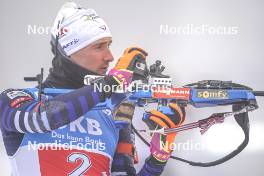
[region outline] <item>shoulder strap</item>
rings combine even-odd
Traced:
[[[243,112],[245,113],[242,113],[234,115],[236,121],[243,131],[244,135],[244,139],[242,143],[233,151],[227,155],[217,160],[210,162],[196,162],[184,159],[179,157],[173,156],[170,157],[173,159],[187,163],[193,166],[205,167],[209,167],[218,165],[223,163],[229,160],[239,154],[247,145],[249,141],[249,125],[248,112]],[[244,108],[246,106],[243,104],[235,104],[232,106],[233,112],[238,111]],[[150,146],[150,145],[139,133],[134,127],[132,124],[132,128],[136,134],[146,145]]]

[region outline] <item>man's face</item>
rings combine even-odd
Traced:
[[[109,47],[113,40],[109,37],[106,38],[103,38],[92,43],[86,47],[72,54],[70,57],[73,62],[83,67],[100,75],[104,75],[109,67],[109,63],[113,61],[114,59],[110,50]]]

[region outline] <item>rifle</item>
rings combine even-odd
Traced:
[[[158,110],[166,114],[173,113],[167,106],[171,101],[183,106],[191,105],[197,108],[221,106],[232,105],[234,110],[230,112],[215,113],[207,118],[173,128],[162,128],[158,130],[136,130],[133,125],[132,127],[137,135],[146,145],[150,146],[150,144],[143,138],[139,132],[146,132],[150,133],[157,132],[164,134],[175,132],[180,132],[197,128],[199,128],[202,135],[214,124],[223,123],[226,118],[234,116],[236,121],[243,131],[244,135],[244,141],[234,151],[222,158],[208,163],[195,162],[173,156],[171,158],[187,163],[193,166],[208,167],[218,165],[224,163],[238,154],[246,147],[249,141],[249,125],[248,112],[254,111],[258,108],[256,96],[264,96],[264,91],[254,91],[249,87],[239,84],[233,83],[230,81],[206,80],[195,83],[186,85],[181,88],[175,88],[171,86],[157,90],[160,85],[152,87],[152,89],[142,89],[133,93],[128,99],[135,102],[137,106],[142,107],[146,106],[150,103],[158,103]],[[169,78],[153,78],[153,84],[141,86],[142,87],[147,87],[158,83],[171,82]],[[143,116],[143,120],[146,118],[146,112]]]
[[[241,152],[247,145],[249,141],[249,125],[248,112],[254,111],[258,108],[256,96],[264,96],[264,91],[255,91],[250,87],[228,81],[210,80],[206,80],[186,85],[180,88],[173,87],[171,84],[172,81],[170,76],[161,74],[165,68],[165,67],[161,65],[161,61],[156,61],[156,64],[151,65],[149,71],[150,79],[141,83],[132,84],[132,92],[127,101],[134,101],[137,106],[144,107],[151,103],[157,103],[158,105],[157,110],[165,114],[169,114],[173,113],[167,105],[171,102],[177,103],[181,106],[191,105],[197,108],[221,106],[232,105],[232,111],[230,112],[215,113],[207,118],[173,128],[168,129],[150,130],[136,130],[132,123],[132,128],[137,135],[146,145],[150,146],[150,144],[141,136],[139,132],[150,132],[148,133],[158,132],[164,134],[175,132],[180,132],[196,128],[199,128],[202,135],[212,126],[215,124],[224,122],[225,118],[234,116],[236,121],[243,131],[244,135],[244,140],[234,151],[220,159],[206,163],[190,161],[179,157],[171,156],[171,158],[187,163],[193,166],[208,167],[221,164],[229,160]],[[148,111],[143,114],[143,121],[146,119]]]
[[[159,132],[163,134],[167,134],[173,132],[180,132],[196,128],[200,128],[201,134],[204,134],[209,128],[215,124],[224,122],[225,118],[234,116],[238,124],[242,129],[245,137],[242,143],[233,152],[218,160],[206,163],[189,161],[188,160],[173,156],[170,158],[188,163],[193,166],[207,167],[222,164],[240,153],[247,145],[249,141],[249,125],[248,112],[254,111],[258,108],[256,96],[264,96],[264,91],[254,91],[249,87],[239,84],[234,83],[230,81],[208,80],[200,81],[196,83],[188,84],[180,88],[173,87],[171,84],[171,78],[156,71],[155,73],[149,74],[152,76],[149,80],[142,82],[135,81],[130,87],[132,91],[130,92],[125,101],[131,101],[140,107],[144,107],[151,103],[158,103],[158,110],[166,114],[172,113],[167,105],[171,102],[177,103],[181,106],[191,105],[197,108],[221,106],[232,105],[232,112],[215,113],[207,118],[173,128],[167,129],[163,128],[155,131],[145,130],[136,130],[132,123],[132,128],[137,135],[146,145],[150,145],[139,132]],[[65,90],[50,91],[50,89],[41,90],[41,87],[43,75],[43,69],[40,74],[32,78],[25,78],[26,81],[38,81],[39,86],[39,98],[41,93],[48,94],[56,92],[55,94],[65,93]],[[91,79],[98,78],[97,76],[86,76],[84,83],[89,83]],[[144,120],[146,113],[144,113],[143,120]],[[165,70],[163,66],[162,71]],[[153,70],[153,66],[150,70]]]

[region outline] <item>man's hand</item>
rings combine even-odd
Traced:
[[[126,69],[131,71],[135,71],[136,68],[143,70],[145,69],[144,65],[143,66],[140,64],[146,64],[145,59],[146,61],[147,52],[142,49],[138,47],[130,47],[126,49],[125,50],[122,57],[120,57],[114,69]]]
[[[145,114],[143,118],[144,122],[148,125],[148,127],[152,130],[163,128],[173,128],[178,126],[182,124],[185,120],[185,112],[184,108],[180,107],[176,104],[172,103],[168,105],[170,107],[164,106],[163,105],[159,111],[155,110],[153,110],[149,113]],[[172,150],[170,147],[173,142],[174,142],[176,135],[176,133],[172,133],[165,135],[158,133],[154,132],[152,137],[150,149],[151,155],[154,159],[156,161],[160,164],[165,163],[169,158],[171,154]]]
[[[120,57],[115,67],[109,71],[109,75],[113,76],[118,83],[127,86],[134,80],[143,79],[141,80],[146,79],[148,75],[148,71],[146,63],[146,59],[147,53],[143,49],[136,47],[132,47],[128,48],[124,51],[123,56]]]
[[[108,75],[113,77],[118,84],[118,85],[122,86],[123,89],[129,86],[132,81],[133,77],[133,72],[129,70],[123,69],[117,70],[119,69],[111,69],[108,74]]]

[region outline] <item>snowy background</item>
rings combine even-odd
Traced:
[[[166,72],[172,76],[175,85],[179,86],[205,79],[229,80],[250,86],[256,90],[264,90],[263,68],[264,48],[264,1],[258,0],[249,1],[245,0],[172,0],[164,1],[136,0],[132,1],[120,0],[107,1],[97,0],[78,0],[77,2],[84,6],[96,9],[97,13],[108,23],[113,35],[113,41],[112,50],[116,60],[127,46],[136,45],[142,47],[149,53],[148,62],[152,63],[159,58],[166,67]],[[23,77],[35,75],[44,67],[46,76],[51,63],[52,57],[49,44],[50,36],[49,28],[52,24],[57,12],[64,1],[60,0],[55,1],[51,0],[42,1],[38,0],[27,0],[21,1],[1,0],[0,13],[0,37],[1,41],[0,54],[0,91],[10,88],[20,88],[33,86],[23,81]],[[258,98],[260,109],[250,114],[251,126],[251,138],[248,147],[240,154],[230,161],[222,165],[210,168],[202,168],[192,167],[186,164],[170,160],[163,175],[170,176],[208,176],[212,175],[219,176],[231,176],[235,175],[244,176],[252,175],[257,176],[263,176],[264,170],[262,163],[264,162],[264,140],[263,136],[264,128],[264,98]],[[177,140],[180,143],[188,145],[190,147],[180,147],[174,153],[179,156],[198,161],[209,161],[219,158],[235,148],[243,139],[242,132],[233,119],[229,119],[227,123],[213,127],[206,135],[200,136],[198,130],[179,134]],[[229,110],[230,108],[216,108],[196,109],[188,107],[188,122],[203,118],[214,112]],[[0,166],[1,176],[10,176],[10,168],[2,141],[0,141]],[[144,162],[144,158],[148,155],[148,150],[141,142],[137,140],[140,159],[140,164],[136,167],[140,168]],[[135,124],[139,124],[143,109],[136,109]],[[203,146],[197,149],[189,148],[193,146]],[[33,32],[34,26],[37,32]]]

